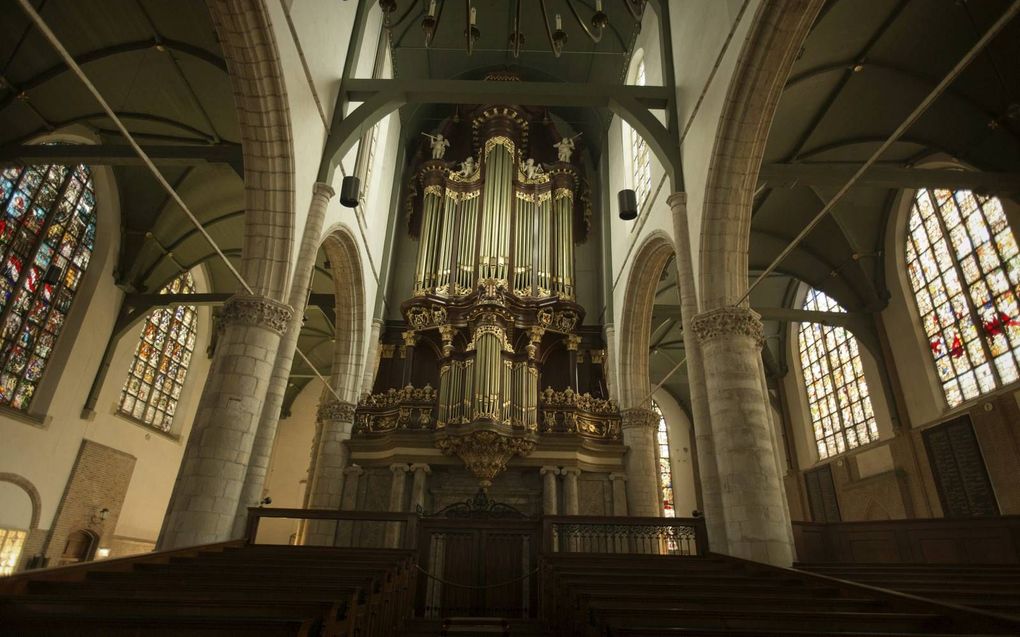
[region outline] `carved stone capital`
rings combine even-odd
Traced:
[[[622,425],[622,429],[635,428],[651,428],[657,426],[658,422],[658,416],[651,410],[640,408],[632,408],[621,411]]]
[[[548,474],[559,475],[560,471],[559,467],[553,466],[544,466],[540,468],[540,475],[544,476]]]
[[[764,345],[764,337],[763,326],[760,316],[751,309],[739,307],[722,307],[695,316],[692,320],[692,327],[700,342],[708,342],[718,338],[741,337],[748,337],[755,341],[759,348]]]
[[[431,469],[429,464],[423,463],[415,463],[410,465],[410,471],[416,473],[420,472],[427,475],[431,473]]]
[[[410,330],[402,332],[402,337],[405,347],[413,347],[417,344],[418,336],[415,330]]]
[[[323,197],[328,200],[335,196],[335,191],[331,185],[321,182],[315,182],[313,186],[313,196],[318,197]]]
[[[336,421],[348,423],[353,423],[356,405],[343,401],[332,399],[320,403],[317,413],[317,417],[319,421]]]
[[[396,474],[404,473],[408,472],[409,468],[408,464],[400,463],[394,463],[389,466],[390,471]]]
[[[350,465],[343,470],[343,473],[347,476],[360,476],[364,473],[364,469],[359,465]]]
[[[579,476],[582,472],[580,468],[576,467],[563,467],[561,470],[562,475],[567,476]]]
[[[218,326],[221,330],[231,325],[239,325],[259,327],[270,329],[281,335],[285,332],[293,313],[291,306],[263,297],[241,294],[236,294],[228,299],[223,306]]]
[[[687,202],[687,193],[682,191],[677,191],[668,196],[667,200],[667,205],[671,208],[675,208],[679,206],[686,206]]]
[[[625,473],[614,472],[614,473],[609,474],[609,479],[612,481],[626,481],[627,477]]]

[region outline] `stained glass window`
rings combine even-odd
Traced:
[[[659,483],[663,508],[664,517],[675,517],[675,503],[673,490],[668,431],[665,419],[658,405],[653,402],[652,407],[658,418],[658,423],[656,435]]]
[[[931,354],[948,404],[952,407],[1018,379],[1018,358],[1020,354],[1020,315],[1017,298],[1020,287],[1020,251],[999,199],[963,190],[955,191],[922,189],[916,193],[909,218],[906,257],[909,277]]]
[[[170,431],[194,348],[197,330],[197,314],[194,306],[177,305],[153,311],[146,320],[121,397],[119,412],[163,431]],[[191,294],[196,291],[191,273],[184,273],[161,289],[161,294]]]
[[[799,348],[814,436],[820,458],[830,457],[878,439],[878,430],[856,338],[844,327],[824,325],[817,323],[801,323],[799,331]],[[845,312],[844,308],[833,299],[820,291],[812,289],[808,293],[802,309],[826,312]]]
[[[630,149],[630,162],[632,173],[632,183],[639,209],[644,205],[645,201],[651,190],[651,156],[649,148],[642,136],[625,124],[629,139]],[[645,64],[643,59],[638,62],[633,85],[644,86],[646,82]]]
[[[89,168],[83,165],[69,167],[53,166],[7,167],[0,172],[0,269],[0,404],[21,410],[27,410],[65,320],[95,245],[95,197]]]
[[[27,536],[27,532],[23,530],[0,528],[0,576],[8,575],[12,574],[22,550],[25,540]]]

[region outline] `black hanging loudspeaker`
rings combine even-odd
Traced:
[[[354,208],[359,204],[360,186],[360,179],[356,176],[347,176],[343,178],[340,193],[340,204],[349,208]]]
[[[619,216],[621,220],[628,221],[635,219],[638,215],[638,208],[635,190],[629,189],[625,189],[618,192]]]

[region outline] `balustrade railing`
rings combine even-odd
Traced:
[[[274,544],[289,543],[313,546],[326,546],[348,548],[386,548],[415,549],[417,544],[418,515],[414,513],[400,513],[314,509],[272,508],[253,507],[248,509],[245,539],[248,544]],[[289,537],[297,521],[298,532],[292,541],[280,542],[280,537]],[[273,524],[282,519],[284,527],[273,529]]]
[[[707,532],[703,518],[601,517],[567,516],[545,516],[543,520],[544,553],[559,553],[649,554],[691,556],[703,555],[708,551]]]

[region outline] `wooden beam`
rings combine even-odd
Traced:
[[[879,166],[869,168],[856,183],[855,188],[904,189],[924,188],[967,189],[982,193],[1011,196],[1020,193],[1020,173],[989,172],[943,169],[910,168]],[[820,163],[786,164],[775,163],[763,165],[759,174],[759,185],[774,188],[812,187],[837,188],[845,184],[859,168],[857,164],[837,163]]]

